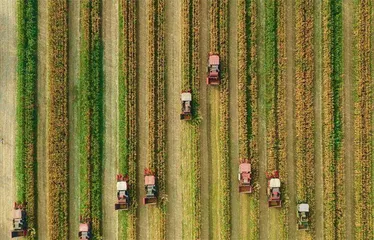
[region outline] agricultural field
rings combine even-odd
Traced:
[[[88,234],[90,239],[171,240],[210,239],[267,239],[272,240],[303,239],[345,239],[368,240],[374,239],[374,74],[374,3],[370,0],[146,0],[131,1],[75,0],[1,0],[0,6],[0,174],[2,195],[0,199],[0,239],[9,239],[11,234],[28,235],[23,239],[77,239],[79,234]],[[15,227],[12,220],[15,213],[26,213],[27,227]],[[303,222],[298,212],[299,208],[307,212]]]

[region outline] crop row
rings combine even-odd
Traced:
[[[201,229],[200,187],[200,139],[199,122],[200,124],[199,111],[199,55],[199,0],[184,0],[182,4],[182,21],[183,26],[182,33],[182,91],[191,90],[193,98],[192,109],[193,118],[191,122],[182,122],[182,131],[183,147],[181,148],[182,154],[182,177],[185,181],[185,186],[182,191],[183,207],[183,218],[182,223],[183,231],[183,239],[200,239]]]
[[[357,16],[354,33],[356,45],[357,58],[355,62],[355,71],[357,77],[355,83],[355,110],[354,127],[355,149],[355,158],[354,162],[355,176],[354,184],[355,192],[355,239],[374,239],[373,214],[373,203],[371,197],[373,193],[372,184],[373,171],[372,173],[373,145],[373,138],[372,134],[373,128],[373,96],[372,92],[373,86],[371,68],[372,55],[371,42],[372,30],[371,32],[372,16],[371,1],[366,0],[356,2],[357,7],[355,16]]]
[[[210,7],[210,46],[211,52],[220,54],[220,73],[221,83],[220,83],[218,99],[214,99],[214,104],[219,103],[219,124],[219,149],[217,149],[219,158],[217,163],[212,164],[218,164],[220,173],[218,173],[220,177],[217,183],[219,187],[218,218],[219,230],[218,234],[223,239],[229,239],[230,237],[231,220],[230,215],[230,176],[229,153],[229,102],[229,86],[227,70],[228,60],[228,0],[222,0],[218,1],[212,1]],[[216,116],[212,116],[213,119]]]
[[[67,43],[68,45],[67,1],[59,0],[48,2],[48,79],[48,90],[49,94],[48,101],[48,125],[47,140],[48,144],[47,159],[47,194],[48,234],[48,239],[68,239],[68,140],[68,124],[67,93],[68,75],[67,66],[68,52]]]
[[[164,44],[165,12],[165,4],[164,0],[148,1],[148,59],[148,106],[149,126],[148,147],[149,151],[148,158],[148,165],[156,175],[158,187],[158,198],[159,200],[158,209],[154,209],[150,215],[150,221],[155,218],[158,220],[151,226],[151,234],[156,234],[156,239],[165,239],[166,235],[165,223],[166,211],[166,170],[166,115],[165,70],[165,48]]]
[[[136,184],[136,147],[137,143],[136,104],[136,93],[137,87],[136,76],[137,78],[136,69],[136,3],[132,1],[121,0],[119,6],[120,24],[119,63],[119,133],[119,173],[129,176],[130,195],[132,199],[137,199]],[[130,211],[126,212],[123,211],[119,213],[119,224],[120,236],[129,239],[136,239],[136,211],[137,205],[136,201],[131,201]]]
[[[239,16],[238,23],[238,107],[239,117],[238,121],[239,131],[239,160],[246,159],[251,162],[252,170],[252,180],[255,185],[258,180],[259,175],[258,146],[257,132],[258,128],[258,91],[257,70],[256,66],[257,60],[257,47],[256,43],[257,35],[257,10],[256,1],[246,0],[240,0],[238,3]],[[244,212],[249,212],[249,215],[245,214],[245,218],[241,218],[242,225],[240,229],[240,238],[259,239],[259,227],[258,223],[259,215],[259,194],[257,190],[248,198],[240,198],[240,209]]]
[[[81,2],[81,18],[80,22],[82,33],[81,39],[80,66],[79,106],[80,110],[79,123],[79,142],[80,146],[79,150],[80,154],[80,213],[83,221],[90,220],[92,227],[92,232],[95,238],[100,238],[102,231],[101,221],[102,217],[102,180],[103,116],[103,77],[102,62],[101,17],[101,0],[85,0]]]
[[[37,129],[36,108],[37,63],[37,0],[26,1],[17,1],[17,11],[18,39],[17,54],[18,58],[17,75],[17,124],[16,161],[17,201],[21,203],[27,202],[26,210],[28,215],[28,225],[30,232],[28,239],[35,239],[37,209],[36,166],[36,133]]]
[[[323,87],[323,153],[324,205],[324,235],[326,239],[344,238],[345,234],[345,221],[342,214],[344,210],[345,201],[344,174],[344,165],[342,147],[342,111],[341,107],[342,103],[342,85],[343,81],[342,76],[342,3],[327,0],[323,1],[322,22],[323,40],[322,38],[323,56],[323,71],[322,75]]]
[[[296,127],[296,164],[297,202],[305,201],[311,206],[311,235],[314,231],[313,219],[315,206],[314,191],[315,174],[314,167],[315,158],[314,153],[314,108],[313,104],[314,98],[313,90],[314,86],[314,54],[313,50],[314,38],[314,31],[313,0],[297,0],[295,9],[296,15],[296,94],[295,98],[296,104],[296,111],[295,115]]]

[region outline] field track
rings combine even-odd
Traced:
[[[11,220],[13,216],[11,209],[16,196],[15,189],[14,161],[15,157],[16,123],[16,77],[17,57],[16,40],[17,34],[16,27],[16,1],[7,0],[0,3],[0,20],[3,26],[0,30],[0,89],[0,105],[2,110],[0,116],[0,138],[4,138],[4,143],[0,147],[0,173],[1,185],[0,189],[3,194],[0,200],[0,239],[8,239],[11,228]]]
[[[79,159],[78,138],[75,133],[78,132],[78,118],[79,114],[78,103],[79,71],[79,65],[80,43],[79,39],[80,33],[79,17],[80,13],[80,3],[76,1],[71,1],[69,5],[69,17],[68,21],[69,27],[69,51],[68,55],[69,57],[68,61],[69,79],[69,94],[68,98],[69,102],[69,145],[69,182],[70,186],[79,186],[80,175],[79,174]],[[78,231],[79,225],[79,187],[73,187],[69,189],[69,239],[75,238]]]
[[[47,144],[46,140],[47,128],[47,48],[48,26],[48,15],[47,0],[39,0],[38,7],[38,66],[37,99],[38,108],[37,109],[38,113],[37,136],[37,149],[38,163],[37,167],[38,201],[38,206],[47,206],[47,168],[46,164]],[[38,239],[43,240],[47,239],[47,208],[38,208]]]
[[[166,0],[165,2],[166,20],[165,25],[166,63],[168,67],[166,71],[167,101],[166,105],[167,119],[167,154],[168,158],[167,163],[167,220],[167,239],[182,239],[182,225],[183,217],[188,217],[182,214],[183,205],[182,198],[182,192],[184,188],[188,188],[188,179],[183,179],[183,173],[188,169],[182,169],[182,154],[188,154],[184,152],[189,150],[181,146],[182,142],[182,124],[179,118],[180,110],[180,92],[182,79],[181,56],[182,12],[182,1]],[[182,143],[186,145],[189,143]]]
[[[117,172],[118,152],[118,98],[118,53],[119,49],[118,40],[119,28],[118,1],[104,1],[102,10],[103,32],[104,56],[103,62],[104,64],[104,76],[105,80],[104,93],[104,137],[105,141],[104,145],[103,184],[103,239],[118,239],[118,212],[114,210],[114,203],[116,200],[116,173],[123,174],[122,172]]]

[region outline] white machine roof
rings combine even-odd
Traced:
[[[181,94],[181,100],[184,101],[192,101],[192,94],[189,92],[185,92]]]
[[[305,204],[300,204],[296,207],[298,207],[298,211],[301,212],[309,212],[309,205],[304,203]]]
[[[127,190],[127,184],[124,180],[123,182],[117,182],[117,189],[118,191],[122,191]]]
[[[271,188],[279,188],[281,186],[280,179],[270,179],[270,184],[269,184]]]

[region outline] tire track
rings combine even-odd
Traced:
[[[103,191],[103,200],[102,204],[103,212],[103,239],[118,239],[118,214],[114,209],[114,204],[116,201],[116,179],[118,156],[118,48],[119,28],[118,1],[111,0],[113,1],[104,1],[102,10],[103,24],[103,38],[104,50],[103,67],[105,80],[104,105],[104,114],[105,122],[104,130],[105,128],[104,137],[105,141],[104,146]]]
[[[79,230],[79,187],[72,187],[75,186],[79,186],[79,182],[80,178],[79,173],[79,156],[78,139],[75,133],[78,133],[78,119],[79,115],[78,110],[78,98],[79,76],[79,36],[80,27],[79,23],[80,3],[71,1],[69,3],[69,16],[68,20],[69,36],[68,64],[69,78],[68,106],[69,116],[69,185],[72,186],[69,190],[69,238],[71,239],[75,238]]]

